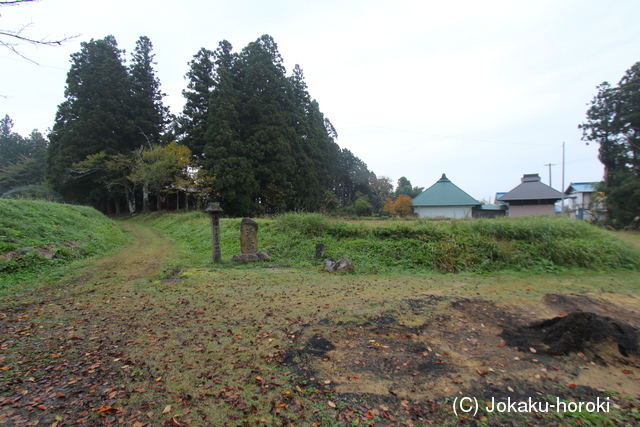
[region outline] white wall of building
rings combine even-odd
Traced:
[[[431,207],[414,207],[414,212],[421,218],[471,218],[472,214],[472,206],[453,206]]]

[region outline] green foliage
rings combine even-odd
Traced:
[[[276,220],[276,226],[279,231],[283,233],[290,234],[294,230],[304,236],[317,237],[322,236],[326,231],[329,225],[327,220],[322,214],[291,213],[287,214],[279,215]]]
[[[383,209],[386,199],[391,197],[393,193],[393,185],[391,180],[389,177],[383,176],[377,177],[372,171],[369,176],[369,190],[370,188],[369,200],[372,206],[372,212],[379,214],[383,211]]]
[[[405,195],[413,199],[422,193],[425,187],[413,187],[410,181],[405,177],[401,177],[398,181],[397,187],[395,193],[396,197],[401,195]]]
[[[274,220],[259,220],[259,248],[273,254],[275,263],[301,267],[317,265],[314,258],[316,242],[324,242],[326,255],[335,259],[350,257],[359,272],[383,272],[402,271],[451,273],[456,272],[488,273],[507,270],[537,272],[552,272],[574,268],[591,270],[640,269],[640,252],[611,232],[580,221],[554,217],[480,220],[419,220],[383,225],[334,221],[317,214],[285,214]],[[208,264],[211,259],[210,229],[207,217],[202,213],[165,215],[155,218],[152,224],[166,232],[187,247],[193,262]],[[228,260],[239,251],[239,220],[223,220],[221,225],[223,260]]]
[[[22,276],[42,274],[52,267],[66,264],[71,260],[89,256],[115,248],[126,241],[126,237],[122,229],[96,210],[88,207],[57,204],[48,202],[7,200],[1,199],[0,204],[0,280],[0,288],[20,280]]]
[[[123,63],[122,52],[113,36],[108,36],[103,39],[83,42],[81,51],[71,55],[72,63],[71,68],[67,75],[67,85],[65,91],[65,101],[59,105],[55,123],[51,132],[48,161],[48,178],[56,190],[62,194],[67,201],[89,202],[104,196],[104,190],[96,189],[94,183],[88,176],[86,180],[69,180],[68,170],[73,164],[81,161],[90,155],[104,151],[108,154],[129,153],[135,148],[140,136],[134,125],[134,110],[132,106],[132,89],[128,71]]]
[[[34,129],[27,139],[12,131],[13,122],[8,115],[0,121],[0,193],[18,187],[44,183],[46,163],[46,154],[48,142],[41,133]]]
[[[640,145],[637,140],[640,133],[640,61],[631,67],[615,87],[606,82],[597,87],[598,91],[587,112],[587,120],[578,127],[583,130],[583,141],[599,143],[599,158],[605,167],[605,181],[602,189],[606,194],[607,206],[611,219],[627,225],[640,215]]]
[[[231,45],[227,40],[221,42],[215,52],[202,48],[189,64],[188,89],[183,92],[186,102],[182,115],[178,120],[182,143],[190,147],[201,162],[201,166],[216,178],[213,188],[215,198],[227,214],[233,216],[275,214],[291,211],[319,211],[334,208],[335,200],[326,198],[329,191],[335,194],[341,207],[350,206],[355,202],[358,191],[366,195],[369,191],[368,180],[369,172],[364,163],[347,150],[341,150],[335,142],[336,132],[329,120],[324,117],[317,102],[309,94],[301,67],[296,64],[291,75],[287,76],[283,60],[271,35],[264,35],[234,54]]]
[[[139,145],[151,141],[159,144],[163,132],[168,121],[168,108],[164,106],[162,100],[165,95],[160,89],[160,80],[155,76],[153,46],[148,36],[141,36],[136,43],[136,47],[132,55],[132,62],[129,68],[129,73],[133,95],[132,103],[134,126],[139,132]]]

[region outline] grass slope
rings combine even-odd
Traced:
[[[550,272],[576,268],[601,271],[622,269],[631,270],[640,269],[640,251],[621,239],[614,233],[583,222],[560,217],[539,217],[512,219],[470,220],[421,220],[370,224],[334,221],[317,214],[285,214],[274,220],[257,220],[259,227],[258,239],[260,248],[274,255],[270,265],[305,267],[318,266],[315,256],[315,245],[321,241],[325,246],[325,256],[337,259],[348,256],[354,263],[358,271],[371,273],[414,272],[461,272],[490,273],[500,271]],[[153,226],[167,233],[185,248],[192,266],[209,265],[211,258],[210,224],[207,216],[199,212],[186,213],[148,216]],[[233,265],[230,260],[234,254],[240,253],[239,235],[240,219],[222,219],[221,224],[221,243],[224,265]]]
[[[39,201],[0,200],[0,289],[27,277],[44,274],[54,267],[63,265],[73,260],[90,256],[122,245],[127,240],[123,230],[111,220],[92,208],[83,206],[65,205]]]

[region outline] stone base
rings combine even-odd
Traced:
[[[272,257],[270,254],[264,251],[261,251],[254,254],[237,254],[233,256],[232,260],[238,262],[256,262],[266,260]]]

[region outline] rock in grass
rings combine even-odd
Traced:
[[[324,261],[325,265],[324,270],[330,272],[354,272],[355,268],[352,263],[352,261],[348,258],[343,258],[336,262],[331,258],[328,258]]]

